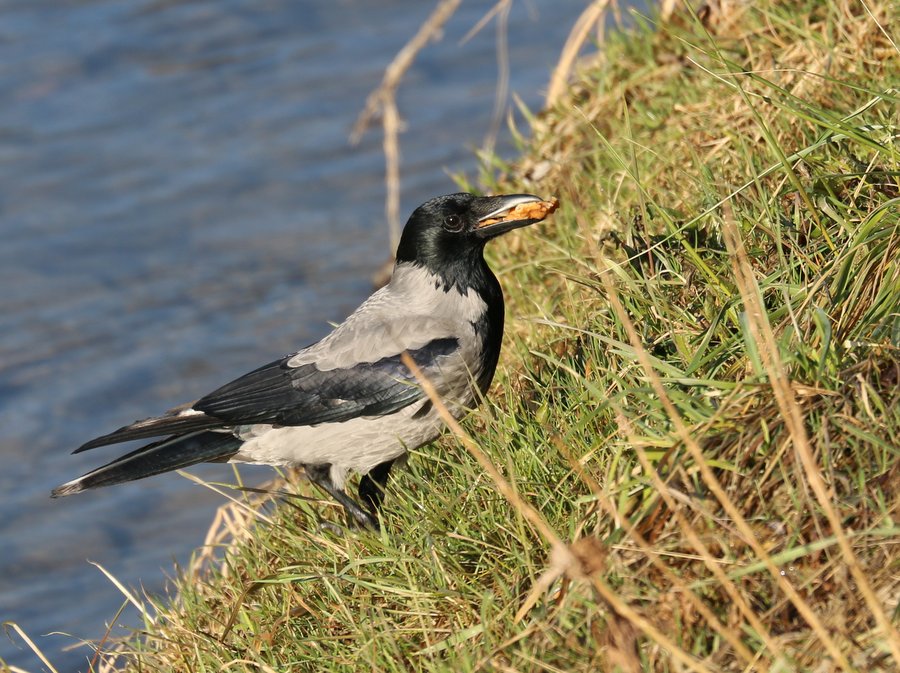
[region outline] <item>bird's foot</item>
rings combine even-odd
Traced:
[[[358,527],[378,531],[380,527],[375,512],[367,511],[351,498],[347,494],[344,490],[336,487],[331,479],[330,473],[331,465],[327,464],[305,466],[306,473],[310,480],[324,490],[342,505],[351,519]]]

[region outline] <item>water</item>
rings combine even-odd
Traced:
[[[221,498],[174,474],[56,501],[48,498],[50,488],[116,456],[117,447],[70,456],[69,451],[95,435],[197,397],[239,374],[320,337],[371,292],[370,278],[389,253],[383,206],[381,137],[376,131],[351,148],[347,133],[384,67],[434,7],[419,0],[372,1],[222,0],[4,0],[0,5],[0,300],[0,619],[14,621],[27,631],[61,671],[84,670],[88,650],[60,651],[78,638],[99,639],[123,597],[87,560],[97,561],[128,586],[161,592],[175,561],[183,562],[201,541]],[[480,145],[490,125],[497,68],[492,26],[461,47],[460,39],[493,4],[493,0],[464,2],[439,43],[424,51],[400,90],[399,105],[408,127],[402,138],[403,215],[431,196],[456,190],[446,171],[476,170],[471,148]],[[585,3],[579,0],[516,2],[510,18],[511,88],[535,109],[569,29]],[[0,659],[37,671],[41,664],[19,642],[0,637]],[[230,479],[227,467],[209,466],[194,471],[207,478]],[[121,622],[137,626],[139,616],[126,610]],[[271,476],[265,470],[249,472],[250,482]]]

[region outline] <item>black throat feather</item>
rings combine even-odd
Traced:
[[[505,312],[503,293],[499,282],[484,260],[482,253],[483,246],[458,257],[442,257],[442,263],[438,265],[430,265],[426,267],[435,277],[435,288],[446,292],[458,292],[463,295],[473,291],[485,304],[485,311],[471,323],[476,336],[481,343],[482,366],[476,381],[482,394],[486,392],[493,378],[499,358],[504,330]]]

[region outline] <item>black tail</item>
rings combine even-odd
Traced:
[[[182,435],[224,426],[221,421],[200,413],[186,414],[171,412],[163,416],[150,418],[134,422],[111,433],[96,438],[82,445],[72,453],[78,453],[101,446],[134,440],[165,436]]]
[[[116,484],[139,479],[205,462],[216,462],[226,460],[236,453],[243,441],[226,432],[199,431],[194,433],[172,437],[144,446],[57,488],[51,492],[52,497],[61,497],[89,489]]]

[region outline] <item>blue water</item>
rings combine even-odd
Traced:
[[[346,141],[354,119],[389,61],[434,7],[422,1],[177,0],[4,0],[0,7],[0,358],[0,621],[13,620],[29,633],[60,671],[84,670],[89,650],[61,651],[81,638],[98,639],[122,602],[121,594],[87,560],[97,561],[128,586],[161,593],[175,561],[183,562],[200,543],[222,498],[174,474],[52,502],[49,489],[117,455],[116,446],[72,456],[68,452],[89,438],[201,395],[239,374],[320,337],[371,292],[371,276],[390,254],[383,214],[383,162],[380,133],[369,133],[356,148]],[[457,190],[447,171],[477,171],[472,148],[480,145],[490,126],[497,70],[493,25],[461,47],[459,40],[492,5],[494,0],[465,1],[439,42],[424,51],[400,90],[399,105],[408,129],[402,136],[402,211],[407,212],[431,196]],[[585,1],[533,0],[514,4],[510,20],[511,89],[536,109],[565,38]],[[0,637],[0,659],[31,671],[43,668],[17,638]],[[209,479],[231,479],[228,467],[208,466],[194,471]],[[140,618],[127,609],[120,622],[136,626]],[[251,469],[247,479],[261,481],[272,473]]]

